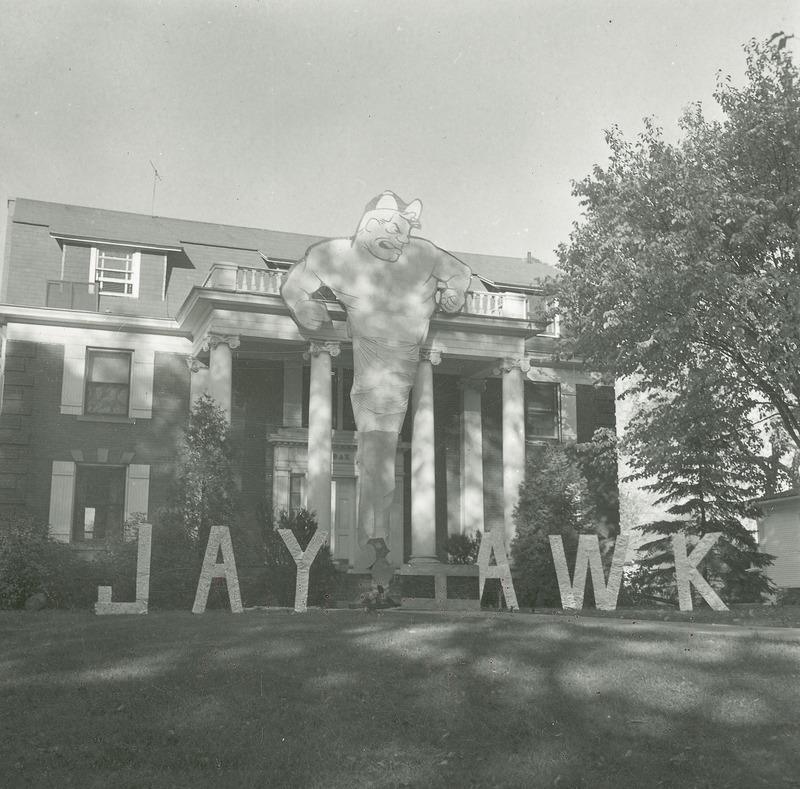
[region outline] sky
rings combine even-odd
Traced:
[[[713,97],[719,71],[741,84],[745,66],[744,43],[782,31],[800,34],[800,2],[787,0],[406,0],[402,3],[353,0],[25,0],[0,0],[0,201],[20,197],[188,219],[328,236],[351,236],[366,202],[386,189],[423,203],[421,234],[447,250],[524,257],[528,252],[551,265],[581,211],[571,186],[608,160],[604,132],[615,124],[630,138],[641,132],[643,118],[652,116],[670,141],[678,138],[677,120],[685,106],[700,100],[709,117],[718,117]]]

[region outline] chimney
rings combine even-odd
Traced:
[[[528,251],[527,254],[527,263],[530,264],[532,263],[532,255],[530,251]]]

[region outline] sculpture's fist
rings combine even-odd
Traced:
[[[463,307],[465,300],[465,293],[460,290],[451,288],[447,288],[441,291],[440,300],[440,307],[447,312],[456,312]]]
[[[324,305],[318,302],[307,300],[297,304],[295,310],[295,317],[298,323],[304,328],[311,331],[317,330],[324,325],[330,325],[331,321],[328,312]]]

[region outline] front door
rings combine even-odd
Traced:
[[[356,480],[352,478],[338,478],[334,479],[335,486],[333,519],[334,525],[334,533],[332,542],[333,552],[333,558],[350,566],[355,560],[357,547],[356,542],[357,527],[356,518],[357,509],[356,500]]]

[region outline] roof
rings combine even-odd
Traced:
[[[752,503],[757,504],[767,504],[779,501],[795,499],[800,497],[800,491],[794,490],[786,491],[767,495],[758,499],[753,500]]]
[[[14,201],[13,222],[46,226],[52,235],[112,243],[125,243],[154,248],[181,247],[194,256],[199,252],[199,246],[248,251],[279,260],[293,261],[301,258],[309,247],[327,237],[153,216],[19,198]],[[451,253],[469,266],[474,274],[496,285],[533,286],[538,279],[559,274],[556,269],[534,258],[522,259],[451,251]],[[229,255],[232,263],[246,258],[257,265],[259,256],[253,255]],[[220,260],[217,252],[213,259]]]

